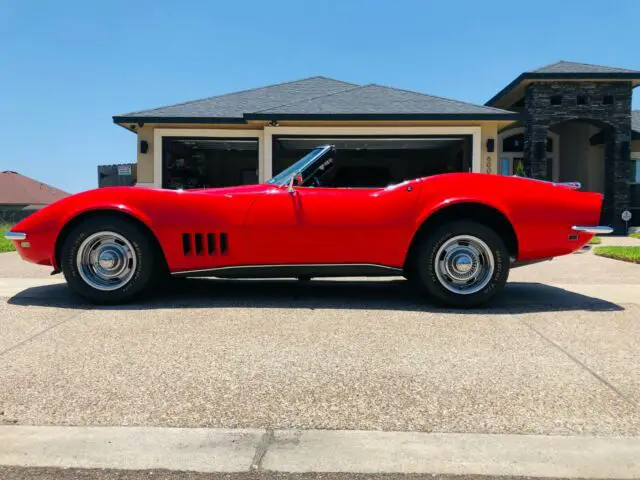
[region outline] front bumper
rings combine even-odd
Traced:
[[[27,239],[27,235],[26,233],[14,232],[6,232],[4,236],[5,239],[13,241],[23,241]]]
[[[606,226],[573,226],[572,229],[573,231],[594,234],[609,234],[613,232],[613,228]]]

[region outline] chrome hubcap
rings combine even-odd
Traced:
[[[117,262],[117,256],[114,252],[110,251],[103,251],[98,258],[98,262],[101,268],[106,270],[113,269]]]
[[[487,244],[479,238],[469,235],[460,235],[447,240],[437,251],[435,264],[436,276],[441,285],[453,293],[466,295],[478,292],[489,283],[493,275],[495,267],[494,256]]]
[[[104,231],[95,233],[86,238],[81,244],[76,257],[77,268],[81,277],[87,284],[96,289],[106,291],[110,291],[118,289],[130,282],[135,272],[137,264],[137,258],[134,248],[126,238],[115,232]]]

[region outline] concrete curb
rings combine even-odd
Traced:
[[[162,469],[207,472],[245,472],[256,469],[280,472],[409,473],[584,478],[640,478],[640,437],[610,437],[470,434],[402,432],[234,429],[136,427],[108,427],[0,426],[0,465],[28,467],[62,467],[126,469]]]

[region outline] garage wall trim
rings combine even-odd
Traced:
[[[154,129],[154,146],[153,151],[154,161],[153,184],[139,182],[138,186],[149,186],[162,187],[162,142],[164,137],[236,137],[240,138],[245,137],[258,138],[259,158],[259,182],[265,182],[273,176],[272,145],[273,136],[292,135],[344,135],[348,136],[367,135],[386,135],[391,136],[414,135],[471,135],[473,139],[472,144],[472,172],[481,172],[482,138],[481,126],[387,127],[309,127],[305,126],[297,127],[273,127],[267,126],[262,130],[204,129],[158,128]]]
[[[232,137],[237,138],[258,138],[258,151],[259,181],[263,182],[267,180],[272,176],[264,177],[263,172],[265,171],[264,164],[265,145],[263,131],[261,130],[244,130],[222,129],[154,129],[154,179],[153,186],[160,188],[162,187],[162,151],[163,153],[162,144],[164,137],[213,137],[228,138]],[[143,184],[139,186],[149,186]]]

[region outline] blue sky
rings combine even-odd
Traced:
[[[112,115],[315,75],[323,75],[358,83],[378,83],[482,104],[520,73],[561,59],[640,70],[637,29],[633,29],[640,15],[640,3],[636,0],[602,2],[597,0],[476,1],[351,0],[319,1],[296,0],[223,2],[207,0],[162,1],[28,1],[0,0],[0,139],[0,170],[14,170],[71,192],[97,187],[97,164],[135,162],[135,135],[111,123]],[[640,108],[638,94],[634,94],[634,108]]]

